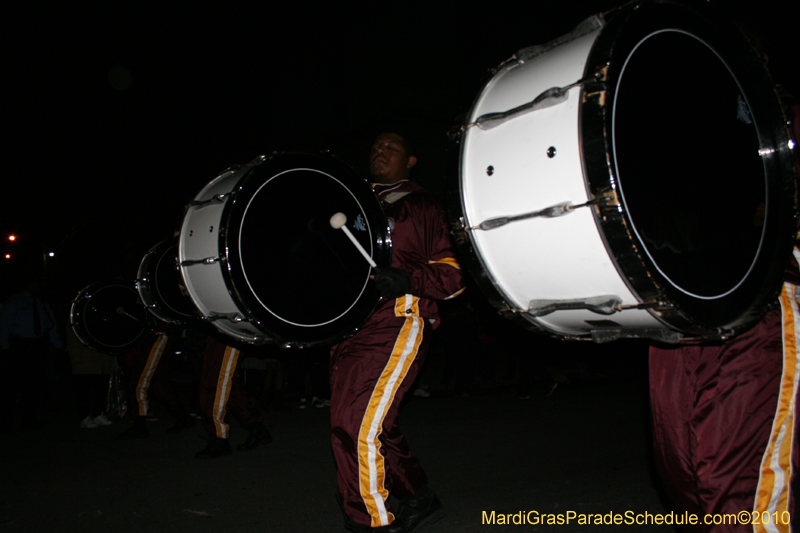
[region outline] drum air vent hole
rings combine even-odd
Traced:
[[[213,232],[214,227],[212,226],[210,226],[209,231],[210,233],[214,233]]]
[[[487,167],[486,172],[488,176],[492,176],[494,173],[494,167],[490,165],[490,166]]]
[[[556,147],[552,146],[547,149],[547,154],[548,158],[554,158],[557,152]]]

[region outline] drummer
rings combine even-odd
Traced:
[[[401,401],[412,385],[423,363],[433,330],[440,323],[435,300],[452,298],[462,291],[462,275],[453,253],[444,209],[409,176],[418,159],[405,137],[396,132],[379,134],[373,143],[369,160],[374,186],[388,217],[394,221],[392,259],[391,267],[376,269],[374,279],[382,299],[375,313],[354,336],[333,347],[331,355],[331,436],[334,455],[338,470],[338,486],[345,515],[345,527],[351,531],[410,531],[422,523],[436,520],[444,513],[441,503],[427,485],[427,478],[417,459],[411,455],[407,442],[395,423]],[[397,507],[389,503],[389,496],[401,503]]]

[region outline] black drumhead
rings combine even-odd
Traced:
[[[687,331],[707,333],[744,327],[758,319],[779,291],[781,274],[788,259],[795,227],[795,191],[791,153],[779,103],[765,69],[738,30],[713,12],[697,12],[676,4],[646,2],[609,23],[603,30],[587,63],[587,72],[608,63],[604,104],[589,100],[581,109],[582,133],[595,139],[584,143],[587,186],[594,197],[614,190],[621,204],[616,214],[601,209],[597,220],[622,277],[644,301],[668,302],[672,309],[657,313],[668,325]]]
[[[176,262],[177,253],[175,244],[169,239],[165,239],[153,247],[145,256],[140,264],[137,282],[137,288],[142,301],[153,315],[164,322],[177,324],[189,322],[194,319],[195,308],[188,296],[184,295],[181,289],[182,280]]]
[[[369,317],[379,298],[370,280],[371,268],[342,230],[330,227],[330,218],[339,211],[346,215],[348,228],[365,250],[380,265],[390,263],[390,252],[385,217],[370,186],[349,167],[331,156],[320,154],[278,154],[256,168],[247,177],[224,218],[227,222],[225,244],[229,254],[228,266],[234,293],[261,329],[283,342],[306,345],[331,342],[351,333]]]
[[[759,154],[759,140],[751,110],[734,74],[719,55],[698,37],[683,31],[667,29],[649,35],[641,41],[628,57],[620,75],[614,102],[613,129],[613,156],[623,200],[637,236],[650,260],[673,288],[699,299],[718,299],[729,295],[745,282],[754,267],[764,241],[767,183],[764,165]],[[646,134],[642,133],[642,116],[654,119]],[[665,72],[670,72],[670,83],[660,83]]]
[[[147,314],[139,298],[137,291],[120,280],[108,280],[91,284],[81,291],[73,301],[71,308],[70,321],[75,334],[82,343],[97,351],[111,355],[121,355],[136,349],[151,330],[147,322]]]

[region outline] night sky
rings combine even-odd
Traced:
[[[233,2],[152,7],[136,2],[98,2],[87,5],[45,3],[5,9],[3,69],[4,91],[2,122],[5,135],[4,205],[0,217],[0,235],[19,234],[17,249],[54,250],[64,263],[82,265],[69,290],[104,275],[129,268],[117,249],[128,246],[137,262],[151,245],[170,235],[180,219],[183,206],[224,168],[276,150],[331,151],[363,171],[370,138],[376,125],[388,119],[401,122],[416,135],[421,157],[418,180],[440,196],[447,190],[446,133],[469,108],[490,69],[524,46],[542,43],[566,33],[584,18],[620,4],[614,1],[564,0],[557,2],[487,2],[476,9],[457,2],[363,4],[262,3],[257,7],[237,7]],[[796,88],[798,1],[769,0],[738,14],[763,35],[773,54],[776,77]]]

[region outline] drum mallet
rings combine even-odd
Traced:
[[[330,222],[331,227],[335,229],[342,229],[347,236],[371,266],[372,268],[377,269],[377,265],[371,257],[352,234],[347,226],[346,227],[347,218],[345,214],[341,212],[338,212],[331,217]]]
[[[138,318],[126,312],[124,308],[120,306],[116,309],[116,313],[122,315],[126,316],[134,320],[134,321],[138,321]]]

